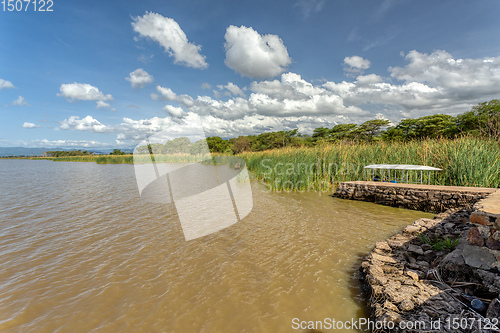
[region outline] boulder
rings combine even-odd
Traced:
[[[490,303],[486,315],[487,318],[492,319],[496,319],[500,318],[500,300],[497,298]]]
[[[418,255],[423,255],[424,253],[424,252],[421,247],[416,245],[410,244],[408,244],[407,249],[409,251],[414,253]]]
[[[477,227],[473,227],[469,229],[468,233],[467,240],[470,245],[479,246],[484,246],[484,239],[479,230]]]
[[[415,306],[413,302],[411,300],[407,299],[404,299],[399,305],[399,309],[402,311],[409,311],[413,310]]]
[[[473,212],[470,217],[470,222],[483,225],[489,225],[490,223],[489,218],[486,216],[478,212]]]
[[[465,263],[469,266],[473,267],[487,270],[491,270],[499,266],[497,259],[494,252],[488,248],[466,245],[463,250],[463,256]]]

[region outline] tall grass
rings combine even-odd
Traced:
[[[431,178],[431,184],[452,186],[499,187],[500,181],[500,150],[498,142],[470,137],[464,137],[455,140],[443,139],[438,139],[401,143],[379,142],[372,144],[363,143],[355,144],[346,144],[340,143],[324,145],[308,148],[288,148],[263,152],[243,153],[239,155],[245,160],[249,169],[255,177],[266,181],[273,190],[301,191],[309,189],[320,190],[333,187],[337,182],[363,180],[363,167],[370,164],[409,164],[433,166],[444,170],[439,172],[434,172]]]
[[[29,159],[36,160],[49,160],[54,161],[75,162],[96,162],[99,156],[97,155],[87,155],[83,156],[74,156],[54,157],[33,157]]]
[[[433,173],[430,182],[437,185],[484,187],[498,188],[500,184],[500,146],[496,141],[470,137],[463,137],[458,139],[432,139],[402,143],[398,142],[385,142],[349,144],[341,143],[320,145],[310,148],[286,148],[260,152],[248,152],[237,155],[245,161],[249,169],[256,178],[265,180],[273,190],[301,191],[310,189],[317,190],[332,189],[338,182],[360,180],[364,179],[363,167],[370,164],[409,164],[433,166],[444,170]],[[57,161],[94,162],[101,164],[111,163],[111,164],[134,163],[133,155],[97,155],[51,158],[42,158]],[[198,155],[181,154],[155,155],[155,162],[185,163],[206,160]],[[232,156],[214,154],[213,163],[234,165],[239,162]],[[139,163],[151,162],[147,153],[142,162],[139,158]]]

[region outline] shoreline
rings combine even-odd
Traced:
[[[466,207],[458,205],[458,200],[453,201],[454,207],[440,212],[432,219],[419,219],[400,232],[383,241],[377,242],[371,252],[362,260],[359,277],[365,292],[365,304],[369,311],[371,319],[377,324],[372,332],[495,332],[487,328],[500,328],[498,320],[500,311],[500,189],[484,189],[486,195],[477,198],[475,203]],[[367,192],[365,187],[365,194],[350,192],[347,198],[397,206],[396,193],[389,191],[395,200],[376,202],[373,192]],[[350,186],[341,186],[337,191],[336,196],[345,198]],[[398,187],[411,188],[412,184],[399,184]],[[425,196],[411,196],[421,200],[428,200]],[[482,309],[473,307],[471,301],[482,306]]]

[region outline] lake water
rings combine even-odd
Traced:
[[[319,321],[328,318],[347,320],[364,316],[359,285],[354,275],[360,258],[370,250],[376,241],[383,240],[418,218],[433,215],[361,202],[347,201],[316,193],[271,193],[261,184],[252,182],[254,209],[245,219],[219,232],[189,241],[185,240],[174,204],[155,204],[141,199],[136,184],[133,165],[101,165],[86,163],[16,160],[0,160],[0,331],[5,332],[250,332],[293,332],[292,319]]]

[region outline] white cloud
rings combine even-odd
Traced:
[[[162,109],[167,112],[172,116],[178,118],[179,118],[186,114],[185,113],[182,108],[178,107],[175,107],[171,105],[167,105]]]
[[[435,87],[439,87],[443,94],[451,98],[464,99],[468,99],[473,98],[479,94],[485,96],[494,96],[498,97],[500,84],[500,57],[490,57],[474,59],[455,59],[448,52],[441,50],[437,50],[430,54],[420,53],[416,51],[409,52],[405,57],[410,63],[406,66],[389,68],[392,77],[409,83],[414,82],[419,82]]]
[[[34,124],[35,123],[24,122],[22,126],[24,128],[32,129],[33,128],[39,128],[42,126],[38,125]]]
[[[134,88],[142,88],[146,85],[152,83],[154,80],[153,76],[148,73],[141,68],[140,68],[130,73],[129,77],[125,78],[127,81],[131,82],[131,86]]]
[[[18,97],[14,102],[13,100],[12,105],[17,106],[31,106],[26,100],[24,97],[20,96],[18,96]]]
[[[103,101],[97,101],[96,104],[97,104],[96,107],[97,109],[104,108],[111,108],[111,105],[110,104]]]
[[[69,148],[90,148],[109,147],[110,144],[91,140],[90,141],[82,140],[51,140],[44,139],[40,140],[34,140],[29,142],[28,146],[33,147],[48,147]]]
[[[71,129],[83,131],[98,132],[109,132],[111,129],[102,124],[97,120],[91,116],[87,116],[81,119],[77,116],[72,116],[67,119],[63,120],[61,123],[60,129],[69,130]]]
[[[14,88],[14,85],[9,81],[2,79],[0,79],[0,90],[5,89],[9,89]]]
[[[69,84],[62,84],[59,88],[61,92],[56,95],[64,97],[70,102],[78,100],[87,101],[97,101],[97,108],[106,107],[110,107],[109,103],[105,103],[102,101],[113,100],[113,98],[111,94],[104,95],[98,88],[86,83],[78,83],[74,82]]]
[[[202,83],[201,88],[204,89],[211,89],[211,85],[208,83]]]
[[[74,82],[69,84],[62,84],[60,87],[60,93],[57,95],[64,97],[70,101],[78,100],[91,101],[99,101],[112,100],[113,98],[110,94],[104,95],[98,88],[86,83],[78,83]]]
[[[363,73],[366,69],[368,69],[371,65],[370,61],[359,56],[354,56],[350,57],[345,57],[344,60],[344,70],[348,75],[359,74]]]
[[[228,84],[224,86],[225,85],[219,85],[217,86],[219,90],[227,90],[229,96],[231,95],[244,97],[245,95],[242,89],[240,88],[236,85],[231,82],[228,82]]]
[[[261,35],[252,28],[243,26],[238,27],[232,25],[227,28],[225,36],[225,45],[226,55],[225,64],[230,68],[242,75],[254,78],[270,78],[280,74],[285,71],[286,67],[291,63],[291,59],[283,42],[277,35],[267,34],[269,35]]]
[[[157,13],[147,12],[144,16],[133,18],[132,27],[140,36],[149,38],[159,43],[170,55],[174,57],[174,63],[178,63],[190,67],[203,69],[208,67],[204,56],[200,54],[201,46],[189,42],[186,35],[177,22],[171,18],[165,17]]]
[[[162,109],[169,113],[169,117],[136,120],[124,118],[122,124],[106,126],[98,122],[93,125],[80,126],[81,130],[96,131],[95,126],[103,126],[100,130],[117,134],[117,139],[122,143],[130,144],[167,128],[181,135],[185,131],[175,128],[200,120],[209,135],[227,137],[298,128],[303,133],[311,133],[315,127],[331,127],[339,123],[360,123],[369,119],[388,119],[393,122],[409,117],[414,118],[435,113],[457,114],[469,110],[472,105],[498,96],[498,88],[500,84],[500,58],[456,59],[444,51],[437,51],[431,54],[423,54],[413,51],[406,56],[407,66],[389,68],[390,78],[371,73],[357,76],[353,81],[311,83],[295,73],[283,73],[279,79],[256,81],[252,82],[245,91],[248,96],[240,94],[235,88],[231,96],[220,99],[208,96],[191,96],[178,94],[168,87],[157,86],[152,98],[161,101],[171,101],[179,106],[167,105]],[[228,83],[216,91],[229,93],[232,86]],[[362,61],[352,63],[359,68],[369,68]],[[69,128],[77,128],[74,120]]]

